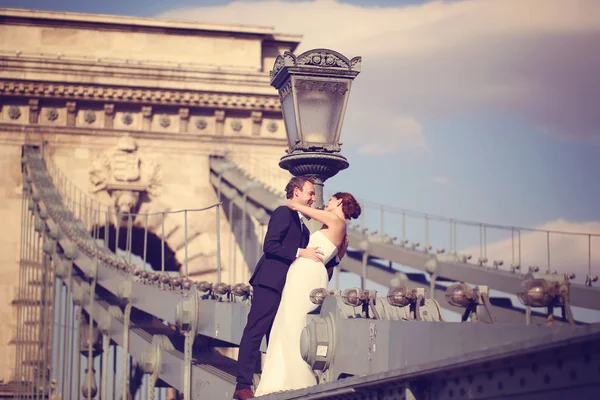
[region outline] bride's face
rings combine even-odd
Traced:
[[[326,211],[332,211],[339,207],[341,203],[341,201],[333,196],[329,199],[329,200],[325,208]]]

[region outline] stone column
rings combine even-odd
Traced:
[[[179,132],[183,133],[187,133],[189,128],[189,121],[190,113],[189,108],[180,108],[179,111],[180,122],[179,123]]]
[[[72,127],[76,126],[76,102],[66,102],[67,116],[67,126]]]
[[[254,111],[251,113],[252,125],[252,135],[255,136],[259,136],[260,134],[262,122],[262,116],[263,118],[262,112],[258,111]]]
[[[215,111],[216,129],[216,135],[224,135],[224,131],[225,111],[223,110],[217,110]]]
[[[142,114],[143,118],[142,125],[142,130],[149,131],[151,130],[152,114],[152,107],[150,106],[143,106],[142,109]]]
[[[38,124],[39,118],[39,100],[37,99],[30,99],[29,102],[29,123],[32,124]]]
[[[107,129],[113,129],[114,125],[114,104],[113,104],[108,103],[104,104],[104,114],[105,112],[104,121],[104,128]]]

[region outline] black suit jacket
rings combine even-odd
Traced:
[[[272,213],[264,241],[263,249],[264,253],[259,261],[249,282],[252,285],[262,285],[273,289],[281,293],[285,284],[286,277],[289,267],[296,258],[296,255],[299,248],[305,248],[309,240],[309,234],[308,229],[302,229],[301,223],[297,212],[285,206],[280,206]]]

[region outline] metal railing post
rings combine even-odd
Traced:
[[[216,258],[217,268],[218,282],[221,282],[222,276],[221,248],[220,227],[220,203],[215,207],[216,213],[216,248],[217,246],[216,253]],[[187,259],[187,252],[186,254],[186,261]],[[187,275],[187,269],[186,272]]]

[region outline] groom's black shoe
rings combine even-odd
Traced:
[[[235,390],[233,395],[233,399],[240,400],[245,400],[250,399],[255,397],[254,394],[251,389],[247,388],[243,389]]]

